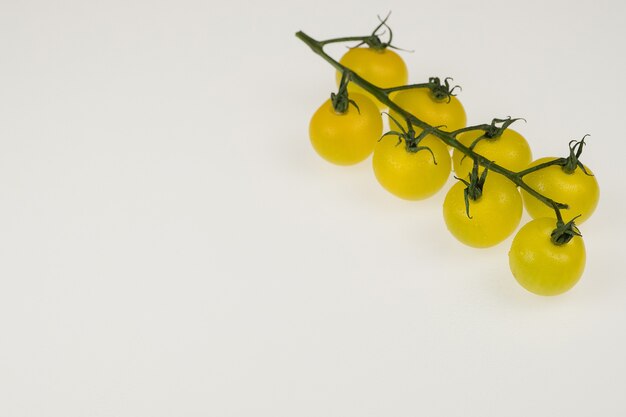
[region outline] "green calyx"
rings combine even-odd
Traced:
[[[568,222],[566,224],[561,217],[559,212],[557,210],[557,219],[556,228],[552,231],[551,236],[551,242],[558,246],[561,245],[566,244],[572,239],[576,236],[582,236],[578,228],[575,224],[575,220],[582,215],[577,216]]]
[[[433,159],[433,163],[437,165],[436,159],[432,150],[427,146],[420,145],[420,142],[431,132],[428,130],[423,130],[417,135],[409,119],[406,120],[407,126],[407,130],[391,115],[385,112],[390,119],[396,124],[400,131],[389,131],[381,136],[380,140],[386,136],[398,136],[398,141],[396,146],[399,146],[404,140],[406,151],[410,153],[416,153],[423,150],[429,151]]]
[[[390,11],[384,19],[382,19],[378,16],[380,22],[375,28],[370,35],[362,38],[361,42],[353,47],[354,48],[366,45],[371,48],[378,51],[382,51],[388,48],[399,50],[402,49],[396,47],[391,44],[393,37],[393,33],[390,27],[387,23],[387,21],[391,13]],[[383,42],[380,37],[386,32],[379,33],[379,29],[386,28],[389,33],[389,37],[387,41]]]
[[[435,100],[440,101],[447,100],[448,104],[451,100],[451,97],[455,96],[454,90],[458,88],[458,89],[463,90],[460,86],[457,85],[450,87],[450,81],[454,80],[450,77],[445,78],[443,85],[439,77],[430,77],[429,80],[428,87],[431,91],[432,96]]]
[[[489,139],[494,139],[499,138],[508,127],[513,123],[519,120],[527,121],[522,118],[511,118],[510,116],[505,119],[494,118],[491,123],[485,131],[484,134],[484,138]]]
[[[360,110],[358,106],[354,100],[350,99],[348,95],[347,86],[350,80],[351,73],[348,71],[343,71],[340,83],[339,88],[337,93],[331,93],[331,100],[333,108],[337,114],[345,114],[348,110],[350,103],[354,106],[360,114]]]
[[[569,144],[569,156],[563,159],[562,167],[563,171],[569,174],[573,173],[579,167],[586,175],[590,175],[582,164],[579,159],[582,153],[585,143],[585,138],[590,135],[586,135],[579,141],[572,140]]]
[[[479,164],[475,159],[471,173],[469,175],[469,182],[466,180],[455,176],[454,178],[460,181],[466,185],[464,192],[464,198],[467,217],[471,219],[470,210],[470,199],[473,201],[477,201],[483,195],[483,189],[488,171],[488,167],[485,168],[479,176],[478,172]]]

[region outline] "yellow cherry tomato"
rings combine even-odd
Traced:
[[[419,142],[419,146],[429,147],[433,154],[424,149],[417,152],[407,152],[404,141],[399,146],[396,137],[385,137],[376,144],[372,160],[375,175],[380,184],[392,194],[407,200],[418,200],[426,198],[436,193],[446,182],[451,170],[450,156],[445,144],[430,134]]]
[[[353,48],[346,52],[339,62],[363,78],[373,84],[382,88],[389,88],[407,84],[408,80],[408,71],[403,59],[396,53],[388,48],[378,49],[367,47]],[[364,94],[374,101],[380,109],[388,107],[381,103],[361,87],[353,83],[348,83],[348,93],[354,92]],[[338,71],[335,77],[339,86],[342,74]]]
[[[397,92],[393,100],[398,105],[421,120],[432,126],[437,127],[442,126],[440,130],[449,131],[453,131],[462,128],[466,126],[466,113],[460,101],[456,97],[451,96],[449,102],[447,98],[440,100],[434,97],[430,89],[426,88],[415,88],[417,89],[402,90]],[[398,121],[406,130],[407,126],[403,118],[392,109],[389,114]],[[415,129],[419,134],[419,129]]]
[[[599,198],[599,186],[595,177],[590,169],[585,166],[588,176],[579,166],[571,173],[566,173],[560,165],[553,165],[525,175],[524,180],[528,185],[547,197],[561,203],[567,204],[569,208],[560,210],[564,218],[571,218],[581,215],[575,222],[580,225],[591,216],[597,205]],[[532,218],[548,217],[556,218],[555,211],[523,190],[522,195],[525,208]],[[556,159],[545,157],[537,160],[530,164],[531,167]]]
[[[525,169],[532,160],[531,150],[525,138],[517,132],[511,129],[506,129],[499,137],[482,139],[473,147],[474,151],[503,167],[515,172]],[[468,157],[463,158],[464,154],[456,148],[453,152],[453,167],[457,177],[466,179],[471,171],[473,166],[473,159]],[[481,131],[470,131],[462,133],[457,136],[457,140],[468,147],[485,132]]]
[[[371,154],[377,141],[382,135],[382,119],[378,107],[368,98],[358,93],[354,93],[349,96],[358,105],[358,109],[350,103],[345,113],[336,113],[329,98],[314,114],[310,122],[309,131],[311,143],[318,154],[330,162],[340,165],[351,165],[364,160]]]
[[[583,239],[577,235],[567,243],[558,246],[551,241],[551,234],[556,225],[556,220],[551,218],[539,218],[531,221],[521,228],[513,240],[509,254],[509,262],[512,273],[519,284],[529,291],[539,295],[558,295],[572,288],[579,280],[584,270],[586,259],[586,254]]]
[[[448,192],[444,201],[443,208],[444,219],[448,229],[455,238],[467,245],[479,248],[489,247],[498,244],[512,234],[519,224],[522,214],[522,200],[516,186],[504,176],[488,173],[482,189],[482,195],[476,200],[469,199],[469,219],[466,210],[464,192],[466,185],[461,182],[456,183]]]

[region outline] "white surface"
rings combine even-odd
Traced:
[[[274,0],[253,5],[244,2],[142,1],[78,2],[2,1],[0,10],[0,416],[120,417],[153,416],[613,416],[626,415],[626,285],[622,241],[624,135],[620,128],[625,108],[624,5],[622,1],[531,1],[354,2],[318,1],[302,4]],[[440,209],[444,192],[427,202],[409,203],[391,197],[375,182],[368,162],[352,168],[334,167],[317,157],[308,143],[308,119],[334,87],[332,69],[293,36],[300,28],[315,38],[366,34],[390,8],[397,46],[420,51],[404,55],[415,83],[432,75],[451,76],[464,87],[460,97],[473,124],[509,115],[529,120],[516,126],[531,142],[535,156],[564,154],[568,141],[592,133],[583,161],[594,169],[603,191],[596,215],[582,227],[588,252],[587,271],[576,289],[558,298],[539,298],[523,291],[509,274],[507,254],[510,241],[488,251],[463,247],[446,232]]]

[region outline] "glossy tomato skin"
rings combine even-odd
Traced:
[[[447,98],[440,100],[436,99],[428,88],[415,88],[417,89],[402,90],[397,92],[392,100],[401,107],[421,120],[432,126],[437,127],[442,126],[441,130],[449,132],[462,128],[466,126],[466,113],[460,101],[452,95],[449,102]],[[398,121],[406,129],[406,124],[401,116],[391,109],[390,115]],[[390,127],[395,130],[396,127],[394,122],[390,121]]]
[[[443,212],[446,225],[453,236],[463,243],[471,247],[482,248],[493,246],[503,241],[514,232],[520,221],[522,214],[522,199],[516,186],[503,176],[489,173],[483,186],[482,195],[476,200],[469,200],[469,211],[471,218],[467,216],[464,197],[464,192],[466,185],[461,182],[456,183],[448,192],[444,201]]]
[[[517,132],[511,129],[505,129],[501,136],[491,139],[486,138],[479,141],[474,147],[474,151],[501,166],[514,172],[520,171],[526,168],[532,161],[532,153],[529,145],[525,138]],[[456,176],[460,178],[466,179],[471,171],[473,166],[473,159],[468,157],[463,158],[464,154],[456,148],[453,152],[453,165]],[[457,136],[457,140],[468,147],[485,132],[480,131],[471,131],[462,133]]]
[[[375,175],[380,184],[387,190],[398,197],[408,200],[421,200],[434,194],[443,187],[449,176],[451,169],[451,162],[449,153],[445,144],[433,136],[426,136],[418,145],[429,147],[433,152],[437,164],[434,163],[432,154],[425,149],[415,153],[407,152],[404,142],[398,145],[395,137],[385,137],[376,144],[372,160]]]
[[[386,88],[394,87],[407,84],[408,80],[408,71],[404,60],[396,53],[388,48],[380,50],[368,47],[359,47],[348,50],[340,60],[341,64],[347,67],[369,82],[379,87]],[[388,107],[381,103],[361,87],[353,83],[348,83],[348,89],[349,93],[355,92],[363,94],[369,97],[381,109]],[[338,71],[336,75],[337,84],[338,86],[341,79],[342,74]]]
[[[558,202],[567,204],[570,208],[561,210],[562,216],[567,221],[581,214],[576,220],[576,224],[580,224],[587,220],[593,213],[599,200],[599,186],[596,179],[591,170],[585,166],[586,171],[592,175],[586,175],[579,166],[573,173],[566,173],[561,166],[553,165],[525,175],[524,180],[527,184],[542,194]],[[532,218],[548,217],[556,218],[555,211],[523,190],[522,195],[525,208]],[[530,167],[558,158],[545,157],[533,162]]]
[[[369,98],[357,93],[352,93],[349,97],[356,102],[359,108],[360,112],[353,105],[349,106],[347,111],[342,114],[335,112],[331,100],[327,100],[314,114],[310,122],[309,131],[311,143],[318,154],[328,161],[338,165],[351,165],[363,161],[371,154],[377,141],[382,136],[382,118],[378,108]]]
[[[521,228],[513,240],[509,254],[509,262],[510,268],[515,278],[522,287],[531,292],[540,295],[549,296],[561,294],[572,288],[579,280],[584,270],[586,259],[586,254],[583,239],[578,236],[573,237],[569,242],[561,245],[555,245],[551,240],[551,234],[557,225],[555,219],[549,218],[539,218],[531,221]]]

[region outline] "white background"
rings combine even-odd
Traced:
[[[126,417],[147,416],[626,416],[626,287],[624,254],[624,143],[626,7],[622,1],[400,1],[392,2],[320,0],[301,4],[278,0],[261,2],[157,1],[0,1],[0,416]],[[350,168],[334,167],[316,156],[308,141],[308,119],[334,88],[333,70],[293,35],[299,29],[316,38],[368,34],[389,9],[397,45],[417,52],[403,54],[415,83],[432,75],[455,77],[471,124],[509,115],[528,119],[515,127],[530,141],[535,156],[565,156],[568,141],[591,134],[582,160],[593,169],[601,185],[601,201],[594,217],[581,227],[588,252],[587,269],[579,285],[557,298],[536,297],[519,287],[508,270],[508,241],[490,250],[463,247],[447,233],[440,210],[445,191],[425,202],[402,202],[384,191],[375,181],[368,161]],[[338,59],[345,48],[330,49]]]

